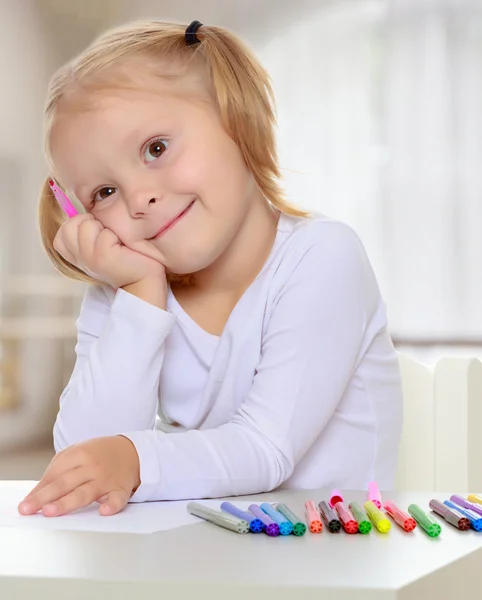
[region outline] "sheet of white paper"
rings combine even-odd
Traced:
[[[25,516],[19,514],[17,508],[18,504],[35,485],[35,481],[0,481],[0,527],[16,527],[55,530],[69,530],[95,532],[126,533],[150,533],[169,530],[188,525],[199,523],[200,519],[189,514],[186,508],[188,502],[184,501],[176,502],[152,502],[137,504],[130,504],[119,514],[107,517],[100,516],[98,512],[99,505],[95,503],[90,506],[69,515],[48,518],[40,514]],[[203,504],[219,510],[220,500],[201,500]],[[246,510],[251,502],[234,502],[240,509]]]

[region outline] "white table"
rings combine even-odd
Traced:
[[[205,522],[149,535],[108,534],[0,528],[0,597],[10,600],[70,600],[115,598],[119,600],[167,599],[254,600],[420,600],[424,599],[451,600],[463,597],[482,598],[482,533],[460,532],[446,523],[439,538],[432,539],[419,529],[408,535],[394,525],[388,536],[373,532],[369,536],[323,533],[319,535],[307,534],[300,539],[293,536],[272,539],[263,534],[238,535]],[[305,499],[327,499],[327,492],[279,492],[251,497],[257,502],[267,499],[283,501],[302,517]],[[394,493],[389,496],[404,509],[413,501],[428,510],[429,495],[425,493]],[[345,500],[364,501],[364,492],[345,492]],[[449,495],[435,494],[441,501]]]

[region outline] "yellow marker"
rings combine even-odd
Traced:
[[[374,525],[380,533],[386,533],[390,530],[391,526],[390,522],[385,516],[375,505],[372,501],[369,500],[364,503],[364,507],[370,519]]]
[[[482,504],[482,496],[474,495],[476,494],[472,494],[467,497],[468,501],[478,504]]]

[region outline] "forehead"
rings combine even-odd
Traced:
[[[73,83],[68,86],[57,107],[49,134],[48,147],[52,154],[60,139],[80,130],[83,135],[94,134],[98,130],[132,128],[149,118],[166,116],[172,120],[178,115],[196,107],[213,110],[215,106],[201,76],[193,72],[175,74],[172,67],[159,75],[148,63],[143,70],[137,58],[137,62],[131,62],[107,71],[100,76],[90,78],[80,83]]]

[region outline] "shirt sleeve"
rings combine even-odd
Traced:
[[[91,438],[118,434],[125,429],[149,430],[154,428],[158,403],[160,373],[163,357],[164,342],[176,318],[169,313],[152,305],[121,289],[117,291],[102,285],[92,285],[86,291],[77,325],[76,363],[70,381],[61,395],[59,411],[54,427],[54,444],[56,451],[78,442]]]
[[[295,267],[280,289],[263,339],[260,363],[247,397],[232,420],[214,429],[168,434],[158,431],[133,431],[124,434],[136,445],[140,460],[142,483],[130,501],[190,499],[217,497],[265,492],[277,487],[289,478],[295,467],[326,426],[336,409],[364,351],[366,325],[382,304],[377,282],[362,245],[354,232],[343,224],[330,224],[301,255]]]

